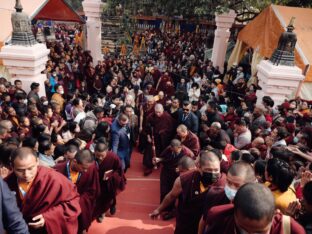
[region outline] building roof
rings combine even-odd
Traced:
[[[78,15],[72,8],[72,7],[63,0],[20,0],[23,7],[23,12],[27,13],[31,19],[51,20],[58,21],[69,21],[83,23],[85,22],[83,18]],[[0,18],[1,22],[0,39],[0,48],[10,37],[12,32],[11,17],[11,13],[16,10],[14,8],[16,0],[0,0]]]
[[[260,54],[264,57],[270,58],[278,44],[279,37],[285,30],[292,17],[296,18],[294,23],[295,29],[294,31],[297,36],[297,43],[295,53],[295,61],[297,66],[301,68],[306,76],[305,81],[312,81],[312,69],[308,67],[312,64],[312,45],[310,41],[312,37],[312,9],[306,8],[287,7],[283,6],[271,5],[260,13],[257,17],[242,29],[238,35],[238,39],[254,49],[258,50]]]

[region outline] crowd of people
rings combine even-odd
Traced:
[[[155,29],[136,33],[133,37],[133,43],[140,44],[144,41],[146,50],[131,52],[107,51],[101,61],[94,61],[89,51],[84,51],[76,35],[81,35],[79,25],[54,25],[56,40],[47,42],[50,53],[44,72],[47,77],[44,87],[32,82],[29,94],[23,90],[23,81],[15,79],[14,84],[0,78],[0,125],[0,175],[6,182],[0,181],[1,191],[6,215],[2,227],[10,233],[42,233],[86,233],[94,219],[102,223],[106,212],[116,213],[116,197],[126,186],[126,172],[131,166],[131,153],[136,150],[142,154],[143,174],[148,177],[155,169],[160,169],[160,206],[149,214],[152,219],[160,216],[165,220],[176,217],[176,234],[209,233],[312,233],[312,117],[311,102],[300,98],[286,101],[278,107],[268,95],[257,101],[256,91],[260,88],[255,84],[247,85],[250,74],[250,66],[243,64],[234,65],[223,72],[209,60],[205,60],[205,41],[200,33],[165,33]],[[40,89],[45,89],[46,96],[39,97]]]

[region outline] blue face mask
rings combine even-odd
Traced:
[[[231,201],[233,201],[237,192],[238,191],[231,188],[227,185],[225,185],[224,189],[226,197]]]
[[[293,139],[293,143],[296,144],[300,141],[299,140],[298,137],[294,137]]]

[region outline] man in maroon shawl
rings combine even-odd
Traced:
[[[111,214],[115,214],[116,198],[118,191],[124,190],[125,186],[125,181],[126,181],[122,167],[120,159],[117,154],[116,154],[111,151],[108,152],[108,145],[102,142],[98,142],[95,147],[95,155],[97,163],[101,191],[100,195],[97,200],[94,215],[98,222],[102,222],[105,213],[109,208]]]
[[[188,130],[188,128],[184,125],[182,124],[177,127],[177,139],[179,139],[183,145],[190,149],[193,153],[195,157],[197,157],[200,151],[200,145],[199,138],[195,134]]]
[[[304,229],[294,220],[288,216],[284,216],[279,212],[275,212],[275,203],[273,195],[267,187],[261,184],[253,183],[248,183],[241,187],[238,191],[234,199],[234,204],[223,205],[214,207],[208,212],[207,219],[208,220],[207,227],[205,234],[225,233],[229,234],[244,233],[285,234],[283,233],[301,234],[305,233]],[[288,233],[285,229],[289,229]]]
[[[177,170],[179,161],[183,156],[187,156],[194,159],[194,154],[190,149],[183,145],[182,145],[180,141],[176,139],[173,139],[170,144],[159,156],[156,160],[157,162],[161,162],[163,166],[161,169],[160,178],[160,201],[162,202],[165,197],[171,190],[175,181],[178,176]],[[165,210],[169,213],[164,214],[163,217],[165,220],[173,217],[172,213],[174,208],[174,202]]]
[[[172,138],[174,129],[173,128],[173,121],[172,117],[168,113],[164,111],[163,105],[159,104],[156,104],[154,113],[150,114],[147,118],[146,122],[148,126],[147,130],[147,139],[148,143],[147,143],[145,151],[144,150],[143,164],[146,168],[144,174],[147,175],[151,173],[154,166],[152,161],[153,157],[159,155],[169,144]],[[156,155],[153,155],[152,144],[154,139],[154,146],[155,144]]]
[[[199,221],[201,217],[205,198],[208,190],[215,186],[220,187],[224,186],[226,178],[226,175],[220,173],[220,164],[221,156],[213,151],[203,151],[199,157],[199,166],[198,170],[189,171],[177,178],[171,191],[166,196],[158,208],[156,209],[150,214],[151,218],[155,218],[168,206],[176,199],[179,198],[175,234],[197,234]]]
[[[79,232],[84,233],[88,229],[92,222],[93,218],[93,213],[98,195],[99,195],[100,189],[98,174],[96,165],[91,151],[87,150],[78,151],[73,160],[57,164],[54,169],[56,170],[68,178],[71,182],[77,186],[78,192],[80,195],[80,199],[79,201],[81,209],[81,214],[78,219],[79,223]]]
[[[39,161],[35,153],[31,148],[22,147],[17,149],[12,153],[11,158],[14,173],[11,174],[5,179],[8,184],[10,189],[15,193],[18,205],[30,229],[30,233],[38,233],[42,234],[47,233],[52,234],[57,233],[72,234],[76,234],[78,230],[78,217],[81,211],[79,203],[79,195],[74,185],[71,183],[63,176],[49,168],[39,166]]]
[[[249,164],[243,161],[238,161],[233,163],[229,169],[227,173],[226,179],[226,183],[224,187],[218,187],[214,186],[208,191],[205,199],[203,215],[202,219],[200,220],[198,233],[203,233],[205,226],[206,222],[208,222],[207,218],[207,214],[212,207],[220,205],[229,204],[233,201],[238,190],[242,186],[247,183],[256,182],[256,178],[255,173],[253,167]]]

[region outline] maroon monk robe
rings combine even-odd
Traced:
[[[194,153],[194,154],[196,158],[199,154],[200,150],[200,145],[199,138],[195,134],[190,131],[188,131],[188,133],[185,139],[183,140],[178,136],[177,135],[177,139],[181,140],[182,144],[188,148]]]
[[[207,230],[203,233],[208,234],[223,233],[230,234],[234,234],[239,233],[235,224],[234,215],[234,207],[232,203],[227,205],[215,206],[209,211],[207,217],[208,223]],[[270,234],[284,234],[282,219],[282,213],[276,213],[273,218]],[[291,224],[290,233],[295,234],[305,234],[303,227],[298,224],[295,220],[291,218]]]
[[[212,186],[208,191],[205,199],[203,213],[203,219],[206,223],[207,222],[206,217],[207,219],[207,214],[212,207],[217,206],[228,204],[232,203],[231,202],[227,197],[224,191],[224,187],[222,187]]]
[[[152,136],[152,131],[154,137],[156,152],[156,156],[161,154],[160,153],[170,144],[170,140],[172,139],[174,128],[174,121],[172,117],[168,113],[164,111],[162,115],[159,117],[154,113],[150,114],[147,118],[146,122],[147,126],[146,131],[148,135]],[[153,168],[152,158],[153,154],[152,153],[152,145],[151,143],[147,143],[144,153],[143,161],[143,165],[147,167],[148,168]]]
[[[186,173],[180,176],[182,189],[182,194],[179,196],[178,209],[176,221],[176,225],[175,234],[197,234],[199,222],[201,217],[203,213],[204,203],[207,192],[210,188],[217,187],[224,187],[226,180],[226,175],[222,173],[218,181],[209,186],[207,190],[203,192],[200,191],[200,187],[201,175],[198,170],[194,170]],[[220,234],[224,232],[222,232],[215,232]]]
[[[154,112],[154,109],[155,105],[149,105],[146,103],[143,105],[139,107],[142,108],[143,112],[143,117],[141,114],[139,117],[140,119],[143,118],[142,123],[142,130],[139,135],[139,149],[141,152],[145,150],[147,143],[147,133],[146,131],[147,127],[147,123],[146,121],[148,116]]]
[[[100,190],[99,179],[97,169],[95,162],[88,168],[87,172],[82,172],[79,176],[76,184],[79,195],[80,193],[80,198],[79,202],[81,209],[81,213],[79,217],[79,231],[87,230],[91,224],[93,219],[93,213],[95,206],[97,197],[99,196]],[[58,164],[54,167],[56,171],[58,171],[69,179],[70,179],[69,168],[69,161],[63,162]]]
[[[15,192],[17,200],[17,203],[22,213],[24,218],[27,223],[32,222],[32,218],[38,215],[42,214],[45,220],[45,227],[37,230],[30,230],[31,233],[37,233],[44,234],[42,233],[54,234],[58,233],[67,234],[77,234],[78,228],[78,217],[81,212],[79,201],[79,194],[78,194],[75,186],[62,175],[49,168],[38,166],[38,172],[32,183],[32,185],[24,198],[24,203],[21,199],[16,175],[12,173],[5,179],[11,190]]]
[[[161,168],[160,179],[160,199],[161,203],[162,201],[165,197],[171,190],[175,181],[178,176],[178,172],[177,174],[176,169],[178,167],[178,163],[180,159],[184,156],[187,156],[194,159],[194,155],[192,151],[185,146],[182,145],[181,153],[177,154],[176,154],[172,151],[170,146],[167,147],[159,156],[159,157],[163,159],[162,163],[163,167]],[[171,211],[174,207],[174,203],[172,204],[166,209]]]
[[[98,171],[101,191],[100,195],[97,200],[95,209],[94,214],[94,218],[98,217],[109,209],[116,196],[119,191],[123,191],[125,188],[125,184],[126,180],[123,172],[121,162],[117,154],[109,151],[103,161],[98,165]],[[113,174],[110,176],[108,180],[103,180],[105,171],[113,170]]]

